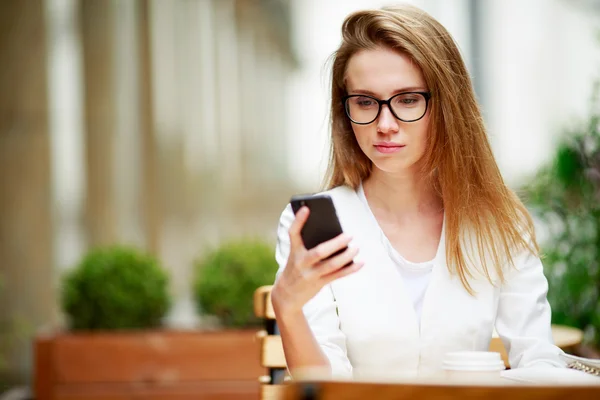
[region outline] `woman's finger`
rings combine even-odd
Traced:
[[[364,266],[364,262],[360,261],[353,263],[347,267],[339,269],[332,273],[328,275],[322,276],[321,281],[323,286],[343,277],[347,276],[356,272]]]
[[[322,243],[315,247],[309,250],[306,256],[307,263],[313,265],[329,257],[343,248],[348,246],[348,245],[353,238],[343,233],[334,238]]]
[[[358,248],[349,248],[341,253],[321,263],[315,268],[320,276],[324,276],[333,273],[341,268],[344,268],[344,266],[348,266],[352,263],[354,258],[358,253]]]
[[[310,213],[309,207],[303,206],[298,211],[295,215],[295,218],[288,231],[290,242],[291,251],[300,249],[304,248],[304,244],[301,236],[301,232],[304,225]]]

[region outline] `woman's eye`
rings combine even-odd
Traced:
[[[362,107],[369,107],[374,105],[375,104],[374,100],[369,98],[360,97],[356,99],[356,104]]]
[[[417,95],[407,95],[403,96],[399,96],[394,99],[393,102],[395,105],[405,107],[411,107],[415,106],[419,103],[421,102],[421,98]]]

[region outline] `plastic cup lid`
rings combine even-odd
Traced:
[[[502,361],[500,353],[495,352],[479,351],[460,351],[456,352],[450,352],[445,354],[444,361],[453,362],[487,362],[491,363],[499,361]]]
[[[505,369],[505,365],[501,358],[500,354],[496,352],[461,351],[447,353],[444,358],[442,367],[445,369],[455,370],[482,371],[493,371]]]

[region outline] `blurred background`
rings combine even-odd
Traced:
[[[150,254],[169,276],[167,288],[170,299],[161,323],[170,328],[200,330],[216,326],[204,311],[194,281],[208,254],[232,241],[259,240],[274,252],[277,219],[293,193],[319,191],[328,156],[328,58],[339,44],[341,23],[348,12],[394,3],[370,0],[7,0],[0,2],[0,325],[2,329],[0,375],[5,382],[31,383],[34,365],[33,337],[68,326],[62,292],[63,278],[93,249],[119,244]],[[512,188],[521,189],[550,168],[561,145],[569,138],[597,134],[598,103],[593,103],[594,86],[600,77],[600,0],[416,0],[407,2],[422,7],[445,25],[458,43],[470,71],[501,171]],[[586,317],[577,319],[564,310],[564,319],[586,331],[594,342],[594,310],[598,310],[600,223],[586,230],[589,252],[578,271],[579,285],[588,285]],[[552,236],[540,211],[540,238],[552,241]],[[543,208],[547,186],[537,190],[538,206]],[[598,216],[596,202],[590,201],[586,212]],[[569,165],[581,166],[576,155]],[[265,276],[275,277],[272,265]],[[586,154],[598,155],[594,145]],[[230,280],[245,279],[234,272]]]

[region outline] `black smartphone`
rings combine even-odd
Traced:
[[[308,207],[310,211],[309,216],[302,229],[301,234],[302,239],[306,248],[310,249],[343,233],[341,225],[338,218],[334,204],[330,196],[324,194],[320,195],[297,195],[292,197],[290,202],[295,215],[303,205]],[[329,257],[332,257],[345,251],[348,247],[344,247]]]

